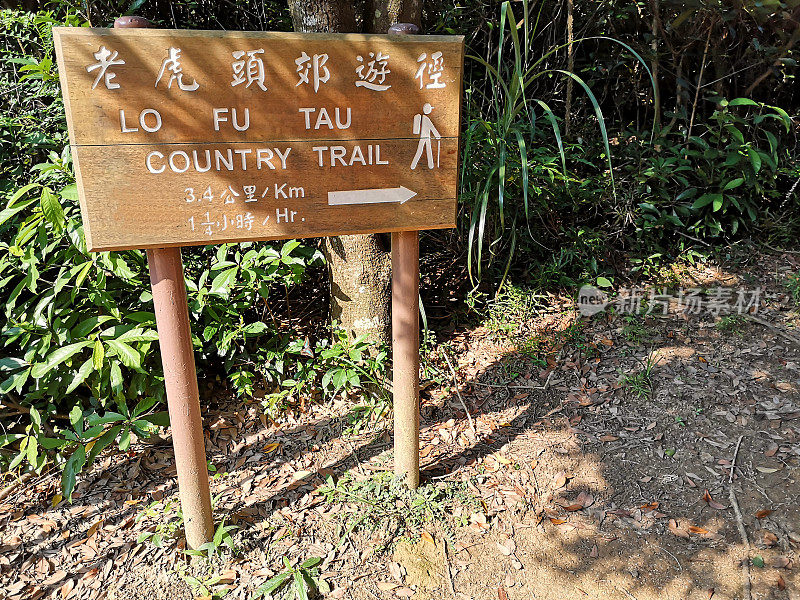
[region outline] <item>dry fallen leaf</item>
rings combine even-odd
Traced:
[[[703,535],[708,533],[710,532],[706,529],[702,527],[692,525],[688,527],[689,534],[690,533],[691,533],[699,535]]]
[[[776,453],[779,448],[778,444],[772,443],[769,447],[764,453],[766,457],[773,457]]]
[[[760,472],[766,474],[770,474],[775,473],[780,469],[776,468],[760,466],[756,466],[756,469]]]
[[[231,584],[237,579],[238,575],[237,571],[233,569],[229,569],[221,574],[218,583],[223,584]]]
[[[679,526],[675,519],[670,519],[668,523],[668,528],[674,535],[688,539],[690,537],[688,531],[683,527]]]
[[[590,558],[598,558],[599,554],[598,546],[594,543],[590,552]]]
[[[60,591],[61,597],[64,599],[68,598],[71,594],[75,586],[75,580],[69,579],[61,586]]]
[[[792,560],[786,556],[776,556],[771,562],[771,567],[778,569],[790,569],[792,564]]]
[[[421,539],[433,545],[435,545],[435,543],[434,539],[431,534],[426,531],[423,531],[421,535]]]
[[[66,571],[58,570],[49,577],[42,582],[42,586],[48,586],[55,585],[61,582],[67,575]]]
[[[559,489],[567,485],[568,478],[564,471],[560,471],[554,476],[553,481],[553,485],[554,489]]]
[[[389,582],[379,582],[378,581],[377,586],[381,591],[391,591],[399,586],[397,583]]]
[[[779,573],[776,583],[779,590],[785,590],[786,586],[785,581],[782,576]]]
[[[723,510],[727,508],[727,507],[714,500],[707,489],[705,489],[701,500],[705,501],[711,508],[718,510]]]
[[[503,586],[499,586],[497,590],[498,598],[498,600],[509,600],[508,595],[504,587]]]
[[[566,519],[558,518],[552,518],[552,517],[549,519],[553,525],[560,525],[566,523]]]
[[[770,509],[764,509],[757,511],[756,516],[757,519],[762,519],[772,514],[774,511]]]

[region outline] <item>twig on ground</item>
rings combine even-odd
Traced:
[[[356,449],[350,440],[345,438],[345,440],[350,448],[351,452],[354,457],[356,461],[356,465],[359,471],[363,475],[365,475],[365,472],[361,464],[361,461],[357,453]]]
[[[445,565],[445,573],[447,578],[448,586],[450,592],[453,597],[457,595],[454,586],[449,557],[447,540],[444,537],[442,541],[443,547],[443,554]]]
[[[474,438],[477,438],[477,432],[471,415],[462,397],[458,388],[459,386],[457,379],[457,375],[445,350],[441,350],[443,355],[452,375],[455,391],[460,402],[466,413]]]
[[[736,445],[733,457],[731,461],[730,473],[729,474],[728,483],[731,484],[733,479],[736,462],[741,444],[742,440],[744,436],[740,435],[737,441],[737,445]]]
[[[32,471],[25,473],[18,479],[7,486],[0,491],[0,501],[1,501],[8,497],[16,488],[25,483],[34,477],[35,473]]]
[[[743,590],[742,600],[751,600],[751,583],[749,566],[750,558],[750,545],[746,530],[744,526],[742,514],[732,484],[733,474],[739,449],[744,436],[742,434],[738,439],[734,455],[732,460],[731,470],[728,481],[729,485],[729,499],[735,515],[737,523],[737,527],[745,549],[745,556],[742,562]]]
[[[543,390],[548,388],[553,375],[556,369],[554,367],[550,372],[544,384],[535,386],[529,385],[518,385],[496,384],[491,384],[474,381],[469,383],[479,386],[493,388],[514,389]]]
[[[786,332],[769,322],[765,320],[750,314],[746,314],[742,316],[744,316],[750,320],[766,327],[775,332],[775,333],[797,345],[800,346],[800,339],[797,338]]]

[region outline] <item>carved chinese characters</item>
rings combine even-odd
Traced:
[[[460,37],[287,34],[55,28],[54,33],[87,240],[92,250],[182,245],[454,226],[455,215],[463,41]]]

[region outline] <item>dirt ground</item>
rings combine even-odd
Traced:
[[[745,252],[719,265],[684,266],[653,277],[656,287],[723,289],[759,292],[759,301],[742,318],[716,314],[707,307],[686,313],[672,301],[668,315],[601,314],[591,318],[578,316],[573,299],[553,297],[499,311],[480,326],[437,331],[440,346],[426,364],[427,382],[421,396],[424,498],[450,498],[446,518],[435,512],[394,539],[394,529],[380,519],[365,529],[347,527],[381,498],[343,497],[332,502],[322,490],[327,478],[368,482],[391,469],[391,428],[384,420],[354,432],[347,398],[310,406],[276,423],[263,416],[259,405],[213,400],[205,414],[216,517],[239,527],[232,535],[238,552],[190,561],[184,554],[176,518],[177,493],[169,439],[135,443],[128,453],[105,454],[81,480],[73,504],[52,504],[59,488],[56,474],[25,480],[0,501],[0,598],[126,599],[252,598],[257,587],[282,570],[285,556],[293,566],[316,555],[327,597],[366,600],[398,598],[498,600],[592,598],[607,600],[799,598],[800,497],[800,313],[784,282],[800,269],[799,255]],[[162,547],[138,537],[147,532],[164,534]],[[454,371],[441,359],[446,351]]]

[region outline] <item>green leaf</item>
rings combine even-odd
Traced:
[[[260,334],[265,332],[269,330],[269,326],[262,322],[255,322],[251,323],[244,327],[242,331],[247,334]]]
[[[136,350],[125,343],[118,340],[107,340],[106,342],[107,346],[115,351],[120,360],[126,367],[137,370],[141,368],[141,354]]]
[[[79,445],[64,465],[62,476],[62,493],[65,498],[71,502],[76,480],[76,476],[82,469],[86,462],[86,454],[84,445]]]
[[[237,267],[233,267],[219,273],[212,282],[210,293],[223,296],[227,296],[229,293],[229,289],[235,280],[237,271]]]
[[[303,562],[300,566],[301,569],[309,569],[314,567],[322,562],[322,558],[314,556],[310,558]]]
[[[730,181],[724,186],[723,191],[725,191],[736,188],[742,185],[744,181],[744,178],[739,177],[741,178],[737,178]]]
[[[61,190],[60,195],[63,199],[73,201],[78,201],[79,198],[76,184],[71,184],[66,186]]]
[[[71,408],[69,415],[69,420],[74,429],[80,434],[83,430],[83,412],[80,406],[77,404]]]
[[[717,193],[711,194],[712,193],[703,194],[703,195],[695,201],[691,208],[693,210],[699,209],[717,201],[721,202],[722,198],[722,194]]]
[[[104,348],[102,343],[98,338],[94,343],[92,358],[92,362],[94,369],[99,371],[102,369],[104,358]]]
[[[118,362],[113,362],[111,366],[110,375],[110,383],[113,396],[120,396],[123,392],[123,378],[122,374],[121,369]]]
[[[117,425],[108,430],[95,441],[89,454],[86,462],[90,464],[102,451],[104,449],[114,441],[122,428],[122,425]]]
[[[23,202],[15,207],[15,203],[23,196],[33,188],[39,187],[39,183],[32,183],[21,188],[14,193],[10,199],[5,209],[0,212],[0,226],[17,214],[35,202],[36,202],[36,197]]]
[[[11,357],[4,357],[0,359],[0,370],[15,370],[29,365],[25,360],[19,358]]]
[[[752,565],[758,568],[764,568],[765,564],[765,562],[762,556],[758,555],[757,555],[752,558]]]
[[[728,106],[758,106],[760,104],[748,98],[734,98],[728,102]]]
[[[40,435],[37,439],[39,446],[49,450],[62,447],[71,441],[67,439],[51,438],[45,437]]]
[[[57,196],[51,191],[49,187],[42,188],[40,203],[43,213],[48,222],[50,222],[58,233],[64,229],[64,212]]]
[[[76,373],[66,390],[66,394],[70,394],[80,385],[81,385],[94,370],[94,366],[93,359],[91,358],[84,362]]]
[[[133,418],[137,418],[156,404],[157,400],[155,397],[147,397],[140,400],[135,407],[131,413]]]
[[[67,360],[88,346],[92,344],[91,340],[68,345],[57,349],[50,353],[45,362],[34,365],[31,372],[31,376],[35,379],[41,378],[54,368]]]
[[[127,451],[130,445],[130,427],[125,427],[121,434],[119,442],[119,449],[123,451]]]
[[[611,281],[605,277],[601,276],[597,277],[596,282],[597,286],[603,288],[609,288],[613,285]]]
[[[294,586],[296,597],[300,600],[308,600],[308,592],[307,588],[306,583],[300,571],[294,571],[293,575],[294,577]]]
[[[747,152],[752,166],[755,173],[757,173],[761,170],[762,162],[760,155],[754,148],[748,147]]]
[[[268,595],[279,588],[288,580],[291,575],[289,572],[283,572],[273,577],[258,588],[254,597],[254,600],[264,595]]]
[[[169,413],[166,411],[161,411],[151,415],[143,416],[140,418],[151,423],[158,426],[165,427],[169,426]]]
[[[27,461],[30,465],[35,467],[37,462],[38,454],[38,443],[35,437],[31,436],[28,442],[26,450],[26,457]]]
[[[150,329],[135,328],[123,333],[116,338],[117,340],[127,342],[125,343],[140,341],[154,341],[158,340],[158,334],[156,330]]]

